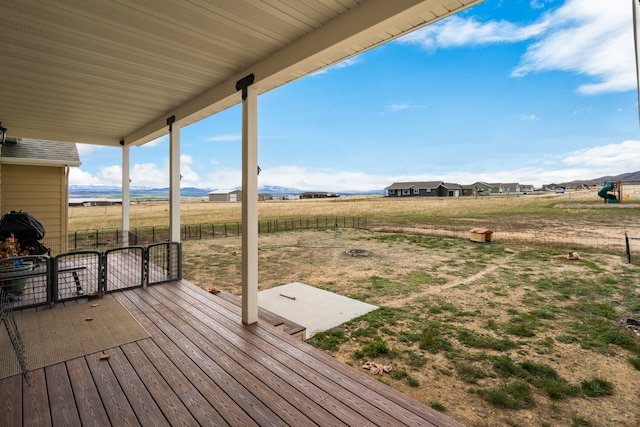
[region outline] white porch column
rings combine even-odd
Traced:
[[[257,90],[249,86],[244,88],[246,95],[243,100],[242,121],[242,322],[250,325],[258,320],[258,305],[257,301],[258,291],[258,204],[257,181],[258,166],[257,159]]]
[[[180,125],[171,121],[170,126],[170,216],[170,240],[173,242],[181,242],[180,223]]]
[[[123,146],[122,149],[122,242],[122,246],[129,246],[130,215],[130,146]]]

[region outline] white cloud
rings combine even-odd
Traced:
[[[69,171],[69,185],[104,185],[103,183],[99,182],[97,178],[93,176],[89,173],[84,171],[79,167],[72,167]]]
[[[549,25],[550,31],[529,47],[523,56],[521,62],[512,72],[513,76],[522,77],[532,72],[552,71],[556,70],[583,74],[593,79],[594,83],[583,84],[578,88],[579,92],[589,95],[630,90],[636,88],[633,42],[633,31],[630,5],[626,2],[604,2],[597,0],[568,0],[563,6],[543,18]]]
[[[77,168],[71,168],[69,175],[69,185],[96,185],[117,186],[121,186],[122,171],[120,166],[113,165],[101,168],[98,174],[94,175],[88,172],[83,171],[81,167]]]
[[[540,119],[534,114],[524,114],[522,115],[521,116],[521,120],[526,121],[535,121]]]
[[[219,135],[206,138],[204,140],[208,142],[232,142],[241,141],[242,137],[241,138],[241,134],[226,134],[222,135]]]
[[[626,172],[631,172],[640,168],[640,141],[636,140],[628,140],[618,144],[611,144],[578,150],[567,154],[562,162],[568,165],[582,165],[594,168],[608,171],[612,168]],[[602,175],[615,175],[616,173],[607,172]]]
[[[385,107],[385,110],[390,112],[394,112],[404,110],[411,108],[412,107],[408,104],[390,104]]]
[[[474,16],[467,19],[454,15],[446,19],[418,30],[397,40],[401,43],[407,43],[418,44],[430,50],[441,48],[447,48],[489,44],[496,43],[513,43],[528,40],[547,31],[547,22],[542,22],[523,27],[507,21],[498,21],[480,22]]]
[[[85,155],[96,152],[96,151],[100,151],[106,148],[107,147],[102,146],[83,143],[77,143],[76,146],[80,158]]]
[[[456,15],[400,38],[398,42],[419,44],[430,50],[466,46],[475,46],[500,43],[530,42],[519,63],[512,71],[512,77],[524,77],[530,73],[550,71],[562,71],[584,75],[593,80],[576,88],[581,93],[589,95],[634,90],[636,85],[631,6],[628,1],[576,0],[567,0],[562,6],[543,14],[537,22],[525,25],[502,21],[481,22],[476,17],[464,18]],[[532,9],[544,6],[541,0],[530,2]]]
[[[516,182],[538,186],[545,184],[595,178],[608,175],[615,175],[638,170],[640,162],[640,141],[628,140],[620,143],[588,148],[567,153],[563,155],[549,154],[542,156],[539,166],[497,170],[486,172],[471,172],[453,169],[443,174],[384,175],[374,174],[358,171],[340,171],[329,169],[314,169],[298,166],[282,166],[262,169],[258,179],[259,186],[273,185],[311,191],[324,191],[341,192],[381,190],[395,182],[439,180],[462,184],[471,184],[478,181],[491,182]],[[202,177],[191,169],[192,158],[184,154],[181,159],[181,187],[192,187],[222,189],[236,188],[241,186],[241,170],[237,168],[217,168]],[[169,186],[168,170],[153,163],[135,164],[131,171],[131,186],[159,188]],[[70,184],[83,184],[120,185],[121,167],[113,165],[102,169],[96,177],[78,168],[72,168],[70,172]]]
[[[362,56],[356,56],[344,60],[325,68],[319,70],[311,74],[311,76],[315,76],[325,74],[333,70],[345,68],[359,64],[362,60]]]

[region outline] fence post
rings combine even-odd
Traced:
[[[631,262],[631,256],[629,240],[628,235],[625,231],[625,241],[627,258],[629,265]]]

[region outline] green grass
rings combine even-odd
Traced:
[[[381,356],[385,356],[391,358],[395,358],[397,355],[397,351],[389,348],[387,341],[383,339],[379,336],[375,336],[372,340],[365,342],[362,348],[355,351],[355,358],[360,359],[367,357],[373,359]]]
[[[443,329],[439,323],[435,322],[429,322],[422,332],[419,342],[419,349],[426,350],[434,354],[438,353],[440,351],[448,351],[453,347],[451,342],[443,336]]]
[[[491,337],[487,335],[482,335],[474,332],[468,329],[460,328],[458,331],[458,341],[465,346],[477,348],[488,349],[499,351],[504,351],[518,347],[516,343],[508,339],[500,339]]]
[[[330,351],[337,351],[341,343],[348,341],[343,329],[337,327],[329,330],[315,333],[307,342],[315,347]]]
[[[438,402],[431,402],[430,405],[431,408],[437,411],[442,413],[446,413],[446,409],[444,405]]]
[[[584,394],[589,397],[596,397],[609,395],[613,395],[613,384],[605,379],[599,378],[593,378],[595,379],[583,381],[581,384],[581,387]]]
[[[534,407],[534,399],[530,388],[528,384],[519,380],[518,382],[506,383],[497,387],[474,390],[476,393],[488,402],[499,407],[509,409],[522,409]]]

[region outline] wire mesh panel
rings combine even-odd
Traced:
[[[19,307],[22,308],[35,306],[45,304],[49,301],[50,278],[49,267],[49,257],[43,255],[33,256],[15,257],[4,259],[0,263],[0,286],[5,293],[9,304],[15,308]]]
[[[27,374],[28,370],[25,353],[25,349],[19,330],[15,321],[13,310],[11,306],[13,301],[9,299],[8,294],[4,288],[0,288],[0,318],[3,322],[7,331],[11,343],[19,362],[22,373],[25,379],[28,380]]]
[[[148,246],[147,251],[148,260],[147,267],[147,283],[152,284],[175,280],[180,280],[182,277],[181,264],[181,245],[176,242],[168,242]]]
[[[64,300],[83,297],[102,291],[101,287],[102,279],[102,264],[101,253],[98,251],[80,251],[56,256],[53,266],[54,287],[53,285],[54,301]]]
[[[116,290],[143,286],[144,282],[144,255],[145,249],[140,246],[130,246],[122,248],[112,249],[105,252],[105,291],[108,292]]]

